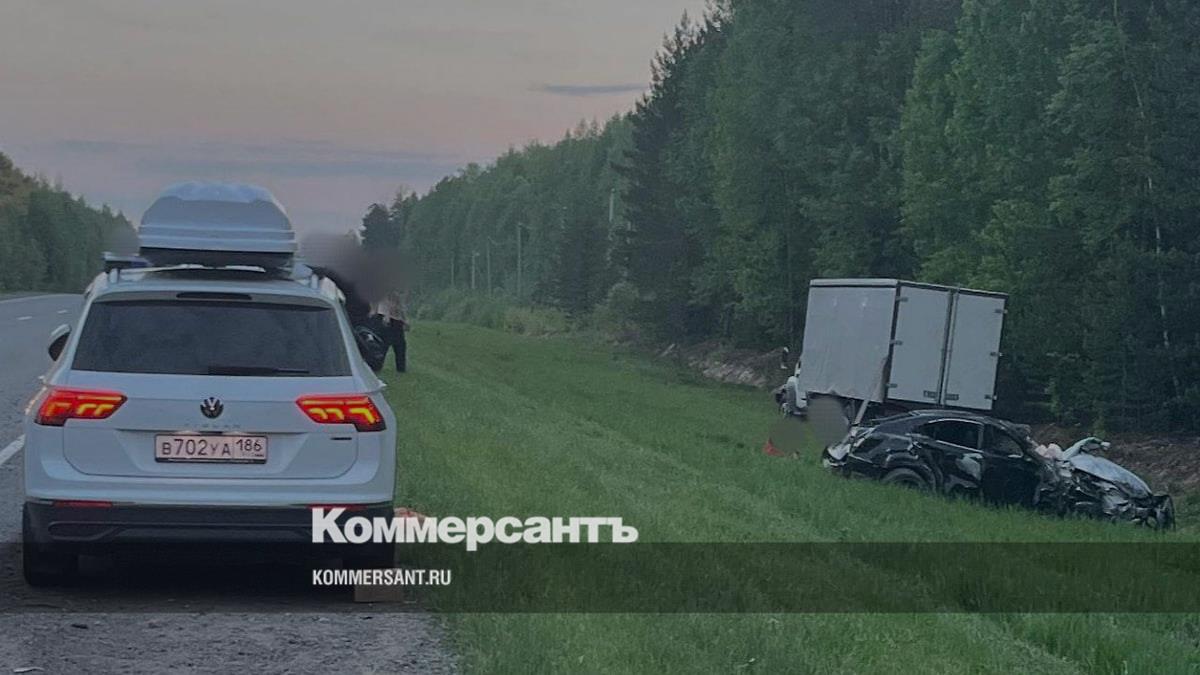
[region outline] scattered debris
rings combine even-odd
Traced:
[[[416,518],[419,522],[423,522],[427,517],[426,515],[415,511],[405,507],[398,507],[394,509],[394,517],[399,518]]]
[[[735,666],[735,670],[747,669],[753,667],[757,662],[757,657],[751,657],[743,663],[739,664]]]
[[[775,457],[800,457],[808,445],[810,436],[807,432],[807,423],[795,417],[779,416],[773,424],[763,448],[764,455]]]
[[[1174,527],[1174,508],[1170,495],[1154,493],[1140,477],[1099,454],[1111,447],[1097,438],[1085,438],[1065,450],[1053,445],[1042,445],[1033,440],[1028,427],[962,411],[934,410],[907,413],[878,420],[870,425],[853,429],[842,441],[825,449],[824,464],[840,474],[873,478],[889,483],[948,494],[976,496],[995,503],[1019,504],[1059,514],[1075,513],[1115,521],[1126,521],[1156,529]]]

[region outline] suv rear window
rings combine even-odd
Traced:
[[[303,305],[218,301],[143,300],[98,302],[92,305],[82,330],[73,365],[76,370],[111,372],[192,375],[324,377],[350,375],[347,355],[336,315],[333,308]]]

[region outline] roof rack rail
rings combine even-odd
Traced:
[[[128,255],[115,253],[111,251],[103,251],[102,256],[104,267],[104,271],[108,272],[114,269],[144,268],[150,265],[149,261],[137,255]]]
[[[107,272],[109,283],[118,283],[129,278],[140,278],[146,274],[178,272],[195,272],[199,273],[214,272],[233,272],[259,274],[276,278],[287,278],[282,275],[280,270],[251,265],[203,265],[192,263],[183,263],[174,265],[163,265],[151,267],[121,268],[113,268]]]

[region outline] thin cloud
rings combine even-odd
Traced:
[[[642,93],[648,88],[646,84],[638,83],[629,83],[625,84],[574,85],[566,84],[541,84],[533,87],[532,91],[553,95],[573,97],[586,97],[633,93]]]
[[[242,144],[222,142],[151,143],[101,139],[74,138],[50,143],[54,150],[72,155],[111,156],[141,173],[202,178],[247,175],[271,176],[281,178],[344,177],[391,177],[412,181],[430,182],[452,172],[469,158],[427,151],[375,149],[324,141],[284,140],[279,142]]]
[[[66,139],[50,144],[54,149],[73,154],[93,154],[102,155],[116,153],[140,152],[152,147],[148,144],[142,143],[89,139]]]
[[[245,175],[268,176],[280,178],[346,177],[393,177],[406,180],[418,179],[431,180],[451,172],[457,167],[458,163],[426,160],[402,159],[350,159],[332,160],[220,158],[194,158],[161,156],[137,161],[138,168],[147,172],[208,178]]]
[[[468,163],[482,158],[423,147],[400,148],[333,141],[288,138],[254,139],[247,142],[187,139],[148,140],[95,137],[77,137],[12,146],[12,150],[44,157],[45,166],[73,166],[76,176],[98,171],[103,180],[86,193],[91,203],[105,202],[135,221],[162,186],[184,180],[213,180],[265,184],[287,205],[294,224],[300,231],[344,230],[356,226],[363,207],[371,202],[388,200],[400,184],[423,190]]]

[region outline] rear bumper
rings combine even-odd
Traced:
[[[232,507],[284,509],[313,504],[379,504],[393,502],[397,476],[395,426],[390,411],[382,407],[390,428],[382,432],[358,434],[358,459],[342,475],[321,477],[254,476],[252,466],[246,475],[205,475],[216,470],[210,465],[178,465],[174,468],[194,469],[195,475],[161,473],[162,468],[155,464],[148,472],[139,471],[136,466],[106,473],[85,473],[69,461],[63,428],[38,425],[27,419],[24,453],[24,482],[26,499],[46,503],[56,500],[99,500],[120,504],[215,508]]]
[[[59,505],[50,502],[26,501],[27,543],[46,544],[86,549],[125,544],[227,544],[252,546],[273,544],[311,546],[311,509],[304,507],[216,507],[115,505],[102,507]],[[369,504],[346,511],[342,518],[359,517],[392,517],[392,504]]]

